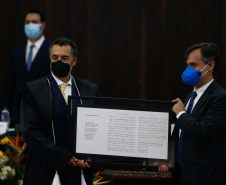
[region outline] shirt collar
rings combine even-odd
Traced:
[[[58,86],[61,86],[59,85],[66,83],[64,82],[59,79],[51,72],[52,75],[56,82],[57,82]],[[70,75],[70,78],[68,82],[65,84],[68,84],[72,86],[72,78]]]
[[[194,90],[196,89],[193,90],[197,92],[197,96],[200,97],[205,91],[208,87],[213,81],[215,79],[212,79],[212,80],[197,90]]]
[[[40,39],[33,44],[30,40],[27,40],[27,48],[29,48],[32,44],[36,46],[35,47],[39,50],[39,49],[44,41],[45,39],[45,38],[43,35]]]

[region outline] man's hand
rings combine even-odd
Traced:
[[[170,163],[166,163],[156,162],[152,165],[157,166],[159,166],[158,171],[160,173],[169,173],[169,167],[171,167],[171,164]]]
[[[86,162],[83,160],[79,159],[77,159],[77,158],[73,156],[71,160],[69,161],[68,166],[75,166],[73,167],[78,166],[82,168],[89,168],[92,166],[90,165]],[[84,160],[90,161],[92,160],[90,159],[92,158],[88,157]]]
[[[90,165],[89,165],[86,161],[85,163],[87,168],[90,168],[92,166]],[[86,157],[85,160],[87,161],[91,161],[91,158],[90,157]]]
[[[78,166],[78,162],[79,160],[73,156],[69,162],[68,161],[68,166]]]
[[[163,165],[159,166],[158,171],[160,173],[169,173],[169,166],[165,164],[166,165]]]
[[[178,98],[172,101],[173,102],[178,102],[173,106],[172,110],[177,116],[179,112],[184,111],[185,111],[185,107],[182,101]]]
[[[83,161],[85,160],[79,160],[78,162],[78,166],[82,168],[90,168],[92,166],[90,165],[86,162]]]

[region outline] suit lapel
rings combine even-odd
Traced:
[[[96,96],[93,94],[91,95],[89,89],[85,86],[84,86],[83,82],[75,78],[76,85],[78,89],[79,92],[78,93],[79,96]],[[94,103],[94,101],[92,100],[84,100],[83,98],[82,103],[82,104],[87,105],[85,104],[93,105]]]
[[[23,73],[27,73],[27,69],[26,58],[26,50],[27,42],[24,42],[22,46],[20,51],[18,52],[22,52],[21,53],[20,57],[21,55],[21,59],[18,59],[18,62],[21,62],[21,69],[25,72]]]
[[[193,109],[192,113],[190,114],[192,115],[196,113],[204,103],[208,100],[209,96],[209,92],[207,91],[206,90],[198,101],[194,108]]]
[[[77,86],[79,93],[78,91],[78,96],[86,96],[87,94],[85,89],[83,88],[82,87],[81,83],[75,78],[74,77],[75,81],[75,86]]]
[[[35,83],[29,85],[29,88],[33,95],[36,100],[37,103],[40,108],[41,106],[41,109],[40,109],[45,117],[50,121],[51,121],[52,117],[52,98],[50,86],[48,81],[47,78],[43,78],[43,79],[38,81],[34,84]],[[37,87],[40,87],[38,88],[42,89],[41,94],[40,91],[37,91]]]
[[[185,107],[186,106],[190,98],[191,98],[192,92],[186,97],[186,98],[184,102]]]
[[[205,91],[198,101],[194,108],[192,112],[192,114],[195,114],[202,106],[208,99],[213,90],[217,87],[217,84],[214,80]]]

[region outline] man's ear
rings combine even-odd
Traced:
[[[43,22],[41,28],[40,27],[41,31],[45,31],[44,30],[46,26],[46,22]]]
[[[209,70],[207,71],[213,71],[215,66],[215,62],[214,61],[210,61],[208,65],[209,66]]]
[[[78,58],[75,58],[73,62],[72,63],[73,68],[77,63],[78,59]]]

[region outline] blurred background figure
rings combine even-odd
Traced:
[[[10,113],[11,120],[10,127],[14,127],[15,125],[20,123],[19,113],[17,108],[17,95],[18,91],[23,84],[27,82],[35,80],[45,76],[50,72],[50,65],[49,52],[48,50],[50,43],[45,37],[43,32],[46,26],[45,15],[40,10],[36,9],[30,9],[25,15],[24,28],[24,32],[28,40],[24,42],[13,47],[10,54],[9,61],[6,72],[4,87],[4,90],[2,98],[2,106],[7,107]]]

